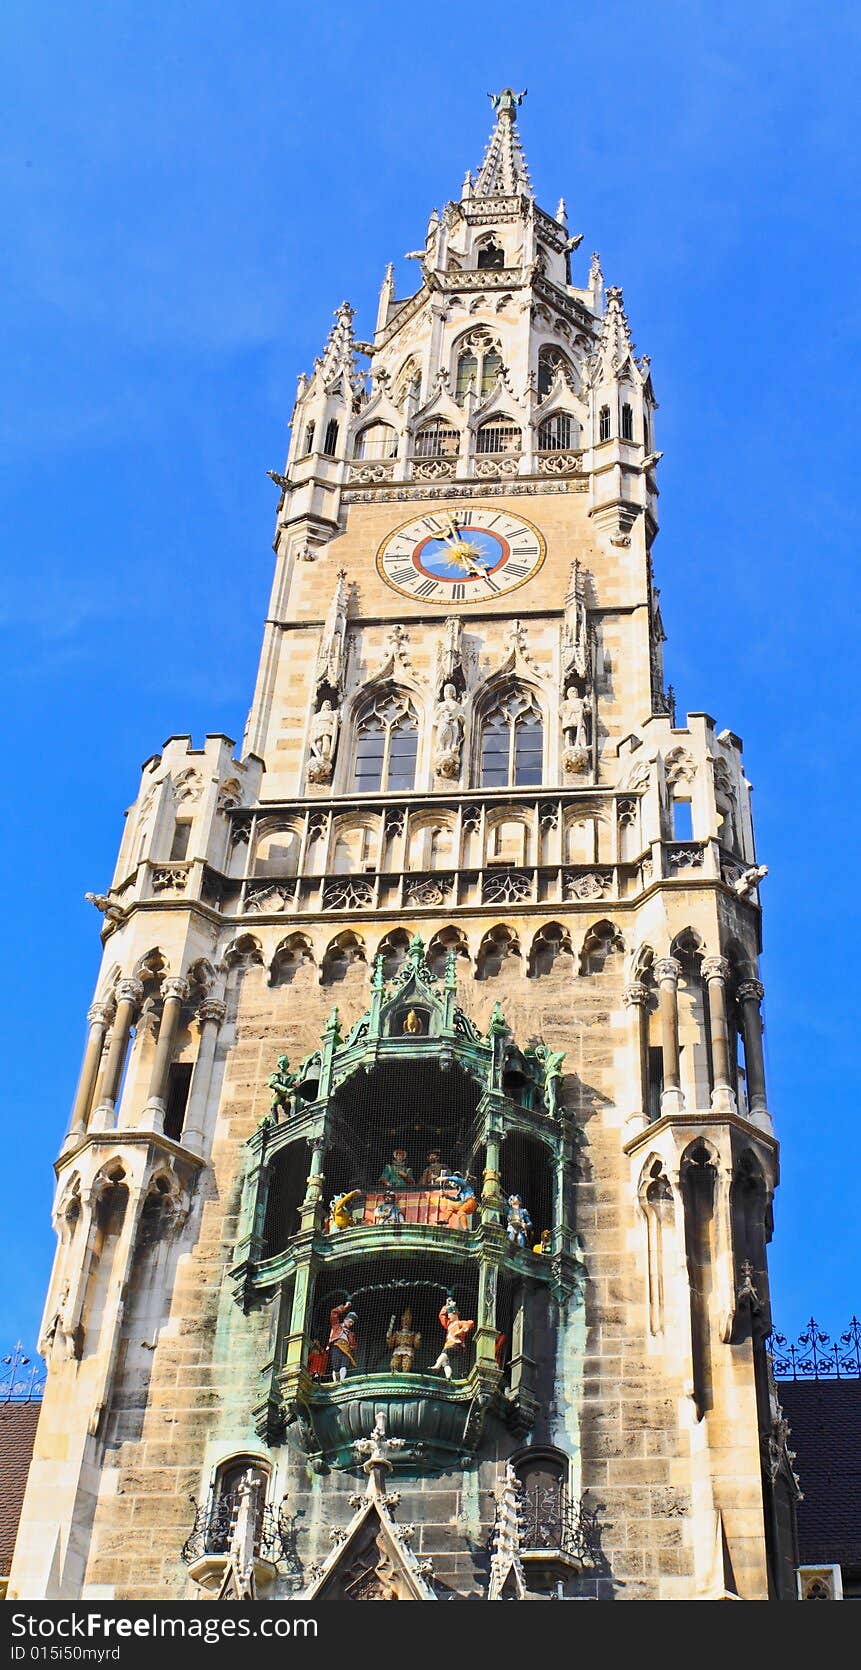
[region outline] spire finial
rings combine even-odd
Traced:
[[[496,114],[496,122],[472,191],[473,197],[532,195],[528,171],[516,127],[516,109],[526,95],[526,90],[518,93],[508,86],[500,92],[488,94]]]
[[[505,115],[516,121],[516,109],[522,102],[527,93],[527,88],[518,94],[511,87],[507,87],[498,93],[488,93],[488,97],[498,116]]]

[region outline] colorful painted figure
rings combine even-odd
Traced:
[[[475,1326],[474,1320],[461,1319],[454,1298],[449,1296],[439,1313],[439,1321],[445,1332],[445,1338],[443,1348],[430,1372],[442,1371],[447,1379],[451,1379],[453,1372],[450,1360],[452,1356],[459,1357],[464,1353],[469,1337]]]
[[[541,1233],[540,1242],[534,1245],[532,1251],[537,1255],[550,1255],[552,1250],[552,1233],[550,1229],[544,1229]]]
[[[532,1220],[519,1195],[513,1194],[508,1197],[506,1216],[507,1220],[507,1236],[510,1243],[523,1247],[527,1246],[527,1232],[532,1230]]]
[[[319,1340],[313,1339],[309,1348],[308,1363],[308,1371],[311,1377],[315,1382],[319,1382],[326,1373],[328,1358],[327,1352]]]
[[[328,1361],[333,1380],[344,1381],[351,1369],[356,1370],[357,1325],[358,1319],[348,1300],[344,1304],[334,1307],[330,1314],[330,1330],[328,1344]]]
[[[392,1313],[386,1338],[386,1345],[391,1352],[390,1371],[408,1373],[413,1371],[415,1353],[421,1343],[421,1334],[412,1330],[412,1315],[410,1307],[405,1307],[400,1319],[400,1327],[396,1326],[396,1315]]]
[[[470,1228],[469,1220],[477,1207],[474,1185],[470,1177],[457,1172],[451,1172],[444,1169],[437,1180],[442,1192],[441,1210],[445,1211],[445,1220],[448,1227],[456,1227],[466,1231]]]
[[[382,1201],[378,1202],[374,1210],[374,1224],[379,1225],[399,1225],[405,1222],[404,1214],[393,1191],[387,1190]]]
[[[427,1153],[426,1165],[419,1180],[419,1186],[424,1189],[430,1189],[437,1186],[441,1170],[444,1169],[441,1164],[441,1156],[435,1149]]]
[[[379,1178],[379,1182],[383,1187],[397,1190],[416,1187],[413,1174],[407,1163],[407,1151],[399,1147],[393,1153],[392,1161],[384,1166]]]
[[[340,1231],[354,1226],[355,1221],[353,1212],[350,1208],[350,1203],[362,1197],[362,1191],[358,1189],[353,1190],[339,1194],[333,1197],[330,1204],[331,1231]]]

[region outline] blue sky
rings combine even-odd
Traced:
[[[658,400],[662,532],[654,552],[680,712],[706,710],[743,736],[766,880],[764,976],[770,1094],[784,1151],[771,1266],[778,1317],[791,1332],[813,1311],[833,1332],[858,1309],[858,893],[851,858],[859,825],[857,652],[859,498],[854,486],[859,348],[857,73],[861,12],[853,5],[645,3],[471,4],[437,15],[384,2],[307,8],[279,0],[158,5],[7,0],[0,80],[5,119],[0,154],[2,648],[9,757],[5,770],[6,973],[2,1025],[8,1176],[0,1341],[34,1340],[52,1252],[50,1166],[65,1128],[99,956],[98,918],[82,894],[105,887],[140,765],[171,733],[243,732],[268,594],[275,492],[264,471],[282,466],[296,376],[318,353],[337,303],[349,296],[368,336],[385,261],[395,259],[401,294],[414,286],[415,268],[400,259],[482,153],[492,118],[485,91],[508,83],[529,89],[520,126],[538,198],[551,211],[564,193],[572,231],[584,231],[579,277],[598,248],[608,283],[621,283],[638,351],[651,353]]]

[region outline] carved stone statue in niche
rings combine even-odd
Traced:
[[[434,765],[437,775],[448,778],[459,777],[461,766],[461,753],[463,737],[464,708],[458,697],[454,683],[446,683],[442,697],[436,706],[435,715],[436,737],[434,755]]]
[[[588,692],[580,693],[575,685],[571,683],[566,690],[561,709],[561,720],[564,740],[563,765],[565,769],[574,773],[580,773],[584,771],[588,763],[592,713],[592,701]]]
[[[459,617],[453,616],[446,619],[442,641],[437,645],[434,685],[436,692],[442,692],[449,683],[453,684],[458,692],[462,693],[466,685],[465,652],[463,641],[463,623]]]
[[[316,783],[329,783],[332,777],[340,720],[339,712],[328,699],[324,699],[319,710],[312,718],[310,732],[310,752],[307,773],[309,780]]]

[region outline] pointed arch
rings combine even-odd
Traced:
[[[536,683],[513,669],[494,674],[476,694],[474,700],[475,722],[473,726],[473,780],[482,787],[540,786],[544,779],[547,742],[546,707]]]
[[[248,968],[252,966],[263,964],[264,958],[260,941],[252,933],[244,933],[237,936],[230,942],[225,951],[223,960],[229,968]]]
[[[405,962],[410,942],[410,935],[405,928],[391,929],[378,944],[377,956],[383,957],[383,973],[386,981],[392,981],[397,975]]]
[[[277,947],[271,961],[269,971],[269,986],[276,987],[291,985],[295,979],[305,971],[309,973],[316,967],[311,942],[305,933],[295,932],[287,936]]]
[[[519,967],[521,959],[521,949],[518,935],[515,929],[505,924],[498,924],[486,931],[481,941],[476,961],[476,978],[480,980],[494,978],[504,970],[508,972]]]
[[[543,925],[534,935],[527,960],[527,972],[530,977],[539,978],[551,975],[571,975],[574,971],[574,958],[570,932],[557,920]]]
[[[585,975],[602,975],[623,953],[625,948],[622,933],[616,925],[607,919],[601,919],[590,926],[585,935],[580,954],[580,974]]]
[[[444,976],[449,957],[453,953],[457,959],[465,959],[468,964],[472,961],[468,941],[464,932],[450,923],[432,936],[428,945],[426,960],[433,973],[439,978]]]
[[[348,752],[352,763],[352,790],[361,794],[387,791],[410,792],[415,786],[418,757],[420,706],[413,692],[405,682],[387,677],[365,686],[354,703],[351,717],[352,747]]]
[[[320,983],[324,985],[336,984],[344,980],[353,969],[368,962],[364,942],[358,934],[351,930],[344,930],[332,940],[326,949],[320,967]]]

